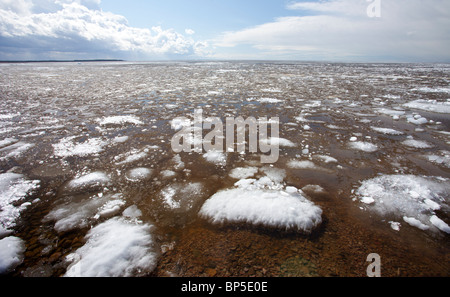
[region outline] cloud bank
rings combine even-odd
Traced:
[[[234,31],[219,33],[208,41],[196,39],[203,33],[193,31],[188,23],[183,33],[158,26],[148,28],[131,27],[125,17],[101,10],[101,0],[0,0],[0,60],[45,59],[78,59],[117,58],[131,60],[190,59],[214,58],[219,59],[259,59],[372,62],[450,62],[450,0],[309,0],[290,2],[284,7],[290,11],[290,16],[280,16],[273,21]],[[375,2],[379,3],[380,17],[370,17],[368,9]]]
[[[381,17],[369,17],[368,8],[375,0],[331,0],[323,1],[294,2],[287,5],[288,9],[298,12],[300,16],[280,17],[271,22],[237,31],[223,33],[214,43],[219,48],[231,48],[245,45],[252,47],[260,58],[277,58],[319,60],[361,61],[421,61],[425,62],[444,61],[450,62],[450,1],[442,0],[379,0]]]
[[[185,34],[181,34],[172,29],[164,29],[159,26],[148,28],[137,28],[129,26],[126,18],[120,15],[102,11],[99,6],[101,0],[79,0],[75,1],[65,0],[0,0],[0,59],[6,60],[13,59],[85,59],[99,58],[150,59],[192,58],[207,55],[207,42],[196,41],[190,36],[194,31],[189,31]]]

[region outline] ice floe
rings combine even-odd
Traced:
[[[186,118],[176,118],[170,121],[171,127],[172,129],[177,131],[183,128],[187,128],[192,126],[192,122],[190,119]]]
[[[18,142],[19,140],[15,138],[6,138],[2,140],[0,140],[0,149],[4,149],[2,148],[9,146]]]
[[[118,143],[122,143],[126,142],[129,138],[128,136],[118,136],[114,138],[113,141],[113,142]]]
[[[105,173],[97,171],[97,172],[88,173],[78,177],[72,180],[67,184],[66,188],[73,191],[74,190],[84,190],[94,188],[96,188],[108,185],[110,183],[110,179]]]
[[[199,201],[203,197],[204,193],[204,188],[202,183],[196,182],[194,183],[177,183],[171,184],[167,186],[161,190],[159,195],[163,203],[164,207],[168,208],[168,209],[186,212],[192,209]]]
[[[400,231],[401,224],[400,222],[390,221],[389,222],[390,226],[393,230],[398,231]]]
[[[131,181],[136,181],[143,180],[148,178],[152,175],[153,171],[153,170],[148,168],[142,167],[138,168],[136,168],[129,170],[126,174],[126,178]]]
[[[442,220],[435,215],[432,215],[430,218],[430,222],[436,227],[442,231],[446,233],[450,234],[450,226]]]
[[[24,258],[25,244],[23,240],[19,238],[14,236],[10,236],[0,240],[0,275],[6,273],[10,271],[20,264],[21,264]]]
[[[302,186],[301,190],[306,193],[322,194],[327,192],[326,191],[323,187],[322,187],[319,185],[307,185],[303,187]]]
[[[437,220],[435,211],[449,206],[447,199],[450,192],[450,186],[447,179],[435,177],[426,177],[411,175],[382,175],[362,182],[360,187],[355,191],[356,199],[367,204],[367,208],[380,214],[387,217],[401,218],[409,224],[423,230],[427,230],[434,225],[434,222],[445,229],[445,226]]]
[[[338,163],[338,160],[336,158],[326,155],[313,155],[313,158],[316,159],[317,159],[325,163]]]
[[[372,127],[371,128],[371,129],[377,132],[388,135],[403,135],[404,133],[400,131],[395,130],[390,128]]]
[[[65,276],[70,277],[119,277],[142,276],[151,272],[156,265],[158,254],[154,246],[154,241],[151,231],[152,226],[144,223],[128,220],[122,217],[114,217],[96,226],[89,231],[86,236],[86,244],[68,256],[68,260],[72,262],[66,271]]]
[[[88,227],[90,223],[103,217],[107,217],[118,213],[125,202],[121,194],[117,194],[113,195],[101,195],[101,197],[95,195],[87,199],[80,201],[66,203],[55,208],[44,217],[44,222],[55,221],[54,227],[56,231],[61,232],[68,231],[74,229]]]
[[[21,156],[22,154],[30,149],[36,145],[28,143],[26,143],[21,141],[9,145],[0,149],[0,153],[6,152],[6,154],[2,157],[0,157],[0,160],[6,160],[12,158],[17,158]]]
[[[260,139],[260,143],[267,145],[274,146],[291,147],[295,147],[296,145],[296,144],[289,140],[284,138],[276,137],[270,137],[266,139]]]
[[[355,142],[351,142],[348,144],[350,148],[366,152],[376,152],[378,149],[377,145],[367,142],[357,141],[353,141]]]
[[[296,160],[290,160],[287,164],[288,167],[294,169],[304,169],[317,170],[328,171],[328,169],[321,167],[317,165],[313,162],[308,160],[300,160],[302,161]]]
[[[97,122],[101,125],[118,125],[129,124],[140,125],[144,124],[138,117],[134,116],[109,116],[111,117],[107,117],[97,120]]]
[[[170,170],[166,169],[168,170],[164,170],[160,172],[160,175],[164,178],[166,179],[174,177],[177,175],[177,172],[173,171],[174,170]]]
[[[426,225],[419,220],[413,217],[410,217],[404,216],[403,219],[405,222],[412,226],[425,231],[426,229],[427,231],[430,227],[427,225]]]
[[[130,152],[129,153],[120,155],[115,157],[115,160],[119,161],[115,164],[120,165],[130,163],[132,163],[136,161],[138,161],[147,157],[148,153],[144,151],[134,150]],[[117,160],[121,160],[122,158],[122,162]]]
[[[263,98],[258,99],[259,102],[264,103],[279,103],[284,101],[276,98],[269,98],[265,97]]]
[[[70,137],[64,138],[59,141],[59,143],[53,144],[54,154],[58,157],[62,157],[62,158],[66,157],[75,156],[83,157],[91,155],[96,155],[104,151],[104,148],[108,143],[104,140],[100,138],[91,138],[81,143],[73,141],[78,137],[74,136]]]
[[[203,157],[209,162],[213,163],[217,165],[226,165],[227,159],[227,155],[224,153],[220,151],[211,150],[203,154]]]
[[[292,230],[309,233],[320,225],[322,221],[322,210],[317,206],[306,198],[301,192],[292,187],[287,188],[281,184],[285,173],[274,168],[263,169],[265,176],[255,179],[242,179],[235,183],[235,187],[230,189],[222,190],[210,197],[203,205],[199,213],[200,216],[215,224],[232,223],[243,223],[258,226],[263,226],[288,230]]]
[[[183,170],[185,168],[185,164],[182,160],[180,155],[176,155],[172,158],[172,162],[174,163],[174,170]]]
[[[142,212],[141,211],[136,205],[132,205],[124,210],[122,214],[124,217],[133,219],[137,219],[142,216]]]
[[[431,162],[437,165],[444,166],[448,168],[450,168],[450,152],[448,151],[440,151],[439,154],[440,152],[439,156],[437,153],[433,154],[429,154],[423,155],[421,156],[430,162]]]
[[[444,87],[422,87],[420,88],[415,88],[411,90],[414,91],[419,91],[425,93],[450,93],[450,88]]]
[[[407,115],[407,122],[417,125],[421,125],[429,123],[428,122],[428,120],[420,115],[416,114],[418,115]]]
[[[256,167],[237,167],[230,171],[229,176],[235,179],[242,179],[254,176],[258,171],[258,168]]]
[[[21,212],[29,206],[29,203],[23,203],[20,205],[18,204],[39,187],[40,182],[37,180],[27,180],[22,174],[12,173],[4,173],[0,175],[0,226],[4,231],[15,226],[15,222],[20,216]]]
[[[450,101],[443,102],[439,102],[435,100],[417,100],[404,104],[405,105],[403,106],[414,109],[418,109],[428,111],[439,113],[443,113],[447,114],[450,113]]]
[[[378,111],[376,112],[390,116],[394,119],[397,120],[406,113],[404,110],[393,109],[383,108],[379,108],[375,110]]]
[[[431,148],[434,146],[428,143],[429,142],[418,140],[412,139],[408,139],[402,142],[404,145],[412,148],[423,149]]]

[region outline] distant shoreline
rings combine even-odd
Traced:
[[[24,60],[0,61],[0,63],[64,63],[73,62],[77,63],[84,62],[123,62],[126,60],[114,59],[93,59],[91,60]]]

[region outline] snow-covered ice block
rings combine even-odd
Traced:
[[[12,158],[17,158],[21,156],[24,153],[35,146],[35,144],[26,143],[21,141],[10,145],[0,149],[0,152],[8,152],[2,157],[0,157],[0,160],[6,160]]]
[[[411,175],[381,175],[376,177],[362,182],[360,187],[355,192],[356,197],[362,202],[367,204],[367,208],[376,212],[383,216],[388,217],[402,218],[407,223],[423,230],[427,230],[436,225],[443,227],[435,217],[435,211],[441,209],[448,209],[448,203],[447,198],[450,192],[450,185],[447,179],[436,177],[426,177]]]
[[[136,219],[142,216],[142,213],[136,205],[132,205],[124,210],[122,214],[125,217],[129,218]]]
[[[407,122],[412,123],[416,125],[422,125],[428,123],[428,120],[426,118],[419,116],[416,117],[410,116],[407,117]]]
[[[407,217],[405,216],[404,215],[403,220],[410,225],[419,229],[424,230],[424,231],[429,229],[429,226],[428,226],[424,224],[419,220],[415,218],[411,217]]]
[[[183,128],[191,127],[192,126],[192,122],[190,119],[184,118],[176,118],[170,121],[171,127],[172,129],[177,131],[182,129]]]
[[[144,124],[138,117],[134,116],[128,116],[130,115],[126,116],[115,116],[105,117],[101,119],[97,120],[97,122],[101,125],[122,125],[127,123],[136,125],[140,125]]]
[[[142,167],[138,167],[140,168],[135,168],[128,171],[126,175],[126,178],[131,181],[138,181],[143,180],[148,178],[152,175],[153,171],[153,170],[148,168]]]
[[[288,230],[292,230],[309,233],[321,224],[322,220],[322,210],[317,206],[302,195],[300,191],[294,191],[295,188],[291,187],[284,189],[281,183],[284,176],[278,176],[277,172],[269,171],[276,168],[268,168],[265,172],[266,176],[256,179],[242,179],[235,184],[235,188],[228,189],[220,191],[209,198],[203,205],[199,213],[200,216],[213,223],[223,224],[224,223],[243,223],[258,226],[263,226]]]
[[[338,160],[336,158],[326,155],[314,155],[313,158],[316,159],[317,159],[325,163],[338,163]]]
[[[378,149],[377,145],[368,142],[356,141],[354,142],[350,142],[349,145],[350,148],[366,152],[374,152],[378,150]]]
[[[2,140],[0,140],[0,149],[5,148],[3,147],[7,147],[18,142],[20,140],[13,138],[6,138]]]
[[[434,146],[425,141],[410,139],[404,141],[401,143],[408,147],[422,149],[431,148]]]
[[[403,135],[404,133],[400,131],[394,130],[396,129],[387,128],[375,127],[371,127],[371,129],[377,132],[388,135],[395,135],[393,136],[399,135]]]
[[[203,196],[204,194],[203,184],[198,182],[194,183],[184,183],[186,184],[178,183],[170,184],[161,190],[159,195],[165,207],[169,209],[184,212],[191,210]]]
[[[419,99],[421,100],[417,100],[404,104],[403,106],[414,109],[418,109],[432,112],[449,114],[450,112],[450,102],[439,102],[435,100],[427,100]]]
[[[153,237],[150,232],[153,226],[133,221],[132,222],[120,217],[116,217],[98,225],[91,229],[86,236],[87,241],[86,244],[67,257],[74,262],[67,269],[65,276],[72,277],[124,277],[145,275],[152,271],[156,265],[158,254],[153,247],[154,243]]]
[[[268,137],[270,138],[260,140],[260,143],[267,145],[273,146],[290,147],[295,147],[296,145],[296,144],[289,140],[284,138],[276,137]]]
[[[15,226],[15,221],[19,218],[21,213],[30,204],[24,203],[18,206],[18,203],[29,195],[34,190],[38,189],[40,181],[36,180],[32,181],[25,178],[22,174],[12,173],[4,173],[0,175],[0,226],[3,231]]]
[[[442,220],[435,215],[434,215],[430,217],[430,222],[435,226],[442,231],[450,234],[450,226]]]
[[[62,232],[72,230],[78,228],[83,228],[88,227],[90,223],[102,217],[108,217],[118,213],[125,202],[122,198],[122,194],[117,194],[113,195],[106,195],[99,197],[96,195],[86,200],[67,203],[54,208],[44,218],[44,222],[55,221],[54,229],[58,232]]]
[[[133,151],[119,155],[114,158],[117,162],[116,163],[117,165],[121,165],[135,162],[143,159],[147,157],[148,156],[148,152],[147,154],[146,150],[141,151],[137,150],[131,150]],[[121,160],[123,161],[118,161]]]
[[[25,244],[23,240],[19,238],[14,236],[10,236],[0,240],[0,274],[6,273],[18,266],[23,261],[24,257],[23,253],[25,252]]]
[[[214,223],[223,223],[228,222],[241,223],[245,223],[253,225],[261,225],[289,230],[293,229],[307,233],[309,233],[321,223],[321,209],[308,200],[299,193],[289,193],[285,191],[263,190],[250,190],[243,188],[237,188],[221,191],[217,193],[207,200],[200,210],[200,215]]]
[[[53,143],[54,153],[57,157],[61,157],[63,158],[73,156],[85,157],[91,155],[95,155],[100,153],[104,151],[104,148],[107,144],[107,142],[99,138],[91,138],[81,143],[75,143],[74,140],[77,137],[68,137],[60,140],[60,142],[54,145]]]
[[[264,97],[257,100],[261,103],[279,103],[284,101],[281,100],[276,98],[272,98]]]
[[[113,142],[118,143],[122,143],[126,142],[129,138],[129,136],[118,136],[114,138],[113,141]]]
[[[70,190],[77,190],[93,188],[107,185],[110,183],[110,179],[105,173],[101,172],[91,172],[93,173],[86,174],[72,180],[67,184],[66,188]]]
[[[234,168],[229,174],[229,176],[235,179],[241,179],[251,177],[255,175],[258,171],[258,168],[256,167],[237,167],[239,168]]]
[[[227,159],[227,155],[224,153],[219,151],[215,151],[213,150],[203,154],[203,157],[209,162],[213,163],[217,165],[226,165]]]

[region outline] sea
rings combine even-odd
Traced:
[[[367,276],[371,263],[369,255],[377,254],[382,276],[450,276],[450,100],[450,64],[364,64],[267,61],[172,61],[150,62],[98,61],[90,62],[0,63],[0,275],[16,277],[105,276],[250,277]],[[254,119],[234,126],[226,126],[227,120]],[[257,137],[258,150],[250,150],[251,136]],[[245,139],[234,138],[234,127],[246,135]],[[185,150],[176,150],[173,143],[181,141]],[[276,152],[276,157],[265,163],[263,157]],[[266,139],[261,133],[267,127]]]

